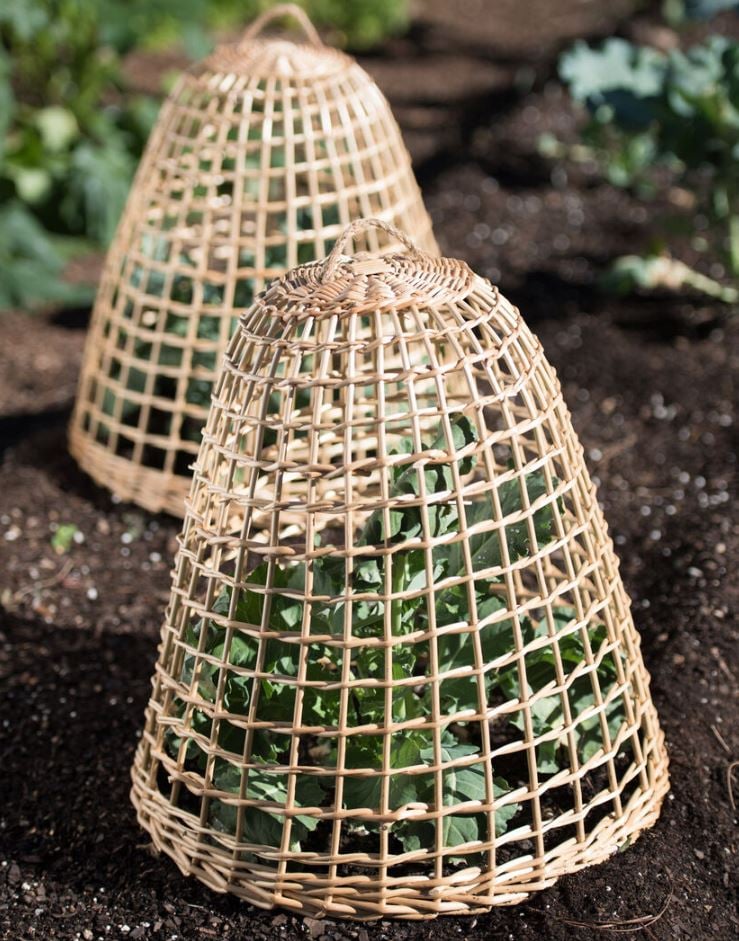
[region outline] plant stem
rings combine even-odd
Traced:
[[[683,286],[687,285],[704,294],[731,305],[739,304],[739,289],[731,285],[725,285],[695,270],[679,260],[666,256],[654,256],[643,258],[636,256],[622,256],[613,268],[622,271],[631,279],[630,287],[638,286],[650,290],[657,288],[666,288],[673,291],[679,291]]]
[[[739,302],[739,290],[731,286],[724,285],[686,266],[681,272],[682,276],[682,282],[709,296],[714,297],[723,302],[729,304],[735,304]]]
[[[404,572],[401,563],[401,555],[395,554],[391,557],[391,591],[394,596],[402,590]],[[393,635],[397,635],[401,633],[402,614],[402,599],[396,596],[391,602],[391,613],[390,617],[391,631]]]
[[[729,253],[730,269],[735,276],[739,276],[739,214],[734,214],[729,216],[728,224],[729,244]]]

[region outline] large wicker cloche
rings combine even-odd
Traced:
[[[554,371],[516,308],[462,262],[410,250],[381,257],[341,253],[385,223],[366,221],[350,227],[326,261],[300,266],[272,284],[244,317],[228,349],[199,452],[143,735],[133,769],[133,798],[141,825],[184,872],[260,906],[360,919],[470,913],[521,901],[562,875],[607,858],[655,822],[668,785],[666,753],[617,559]]]

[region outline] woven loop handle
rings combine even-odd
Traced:
[[[335,273],[341,256],[348,242],[358,234],[373,228],[381,229],[403,245],[413,257],[419,257],[422,253],[410,237],[390,223],[377,218],[367,218],[356,220],[347,226],[337,240],[326,260],[321,277],[321,282],[331,279]]]
[[[289,16],[299,23],[308,40],[314,45],[323,46],[320,36],[304,10],[295,3],[286,3],[275,6],[261,14],[249,27],[243,35],[242,42],[253,40],[261,33],[268,24],[279,18]]]

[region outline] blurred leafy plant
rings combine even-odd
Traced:
[[[54,303],[63,306],[74,306],[88,303],[93,295],[91,286],[83,284],[69,284],[62,280],[61,275],[68,252],[76,243],[60,244],[46,232],[37,219],[17,200],[11,200],[0,207],[0,310],[17,307],[29,309],[44,303]]]
[[[197,58],[209,52],[213,46],[212,31],[220,29],[234,29],[275,4],[277,0],[157,0],[153,3],[142,0],[134,0],[131,4],[118,4],[118,17],[108,20],[108,32],[119,43],[125,38],[129,46],[139,43],[149,47],[182,43],[190,56]],[[406,30],[409,21],[408,0],[297,0],[315,24],[323,29],[332,44],[357,50],[368,50],[389,36]]]
[[[190,57],[197,58],[208,53],[213,47],[213,32],[219,30],[233,30],[276,4],[278,0],[128,0],[115,0],[110,5],[103,0],[92,0],[105,6],[102,35],[105,42],[124,52],[136,47],[155,48],[181,43]],[[408,0],[297,0],[317,26],[324,28],[332,44],[359,50],[373,47],[390,35],[402,32],[409,23]]]
[[[306,0],[301,5],[305,7],[316,24],[327,27],[331,34],[331,40],[337,44],[360,50],[368,49],[376,45],[389,35],[401,33],[407,28],[409,20],[408,4],[407,0]]]
[[[715,35],[687,52],[676,50],[666,53],[613,38],[597,50],[580,41],[560,59],[560,74],[574,100],[586,107],[591,117],[584,131],[582,149],[596,159],[611,183],[618,186],[637,187],[644,196],[656,190],[654,167],[669,167],[672,181],[695,190],[704,213],[716,224],[726,227],[728,238],[727,262],[732,276],[739,276],[739,171],[739,42]],[[706,185],[693,187],[700,173]],[[545,142],[545,148],[553,150],[551,142]]]
[[[78,532],[78,527],[73,523],[60,523],[52,536],[51,543],[52,547],[57,554],[61,555],[66,553],[71,547]]]
[[[11,0],[0,8],[0,212],[4,221],[0,235],[0,252],[5,262],[5,275],[0,304],[30,307],[43,303],[76,304],[89,300],[90,288],[71,288],[59,281],[66,257],[74,250],[106,245],[111,238],[128,191],[135,164],[156,113],[156,103],[142,96],[124,96],[118,51],[102,39],[103,13],[118,6],[97,0]]]
[[[616,260],[601,281],[603,287],[610,292],[623,295],[631,293],[636,289],[651,290],[659,289],[678,290],[686,286],[729,304],[739,303],[739,289],[730,285],[726,285],[704,275],[678,260],[665,255],[654,254],[645,256],[631,255],[622,256]]]
[[[123,76],[122,57],[133,49],[180,44],[191,57],[201,57],[212,47],[211,30],[234,27],[273,4],[260,0],[4,0],[0,5],[0,210],[6,223],[0,233],[0,258],[17,273],[7,274],[0,290],[0,304],[79,303],[80,290],[69,291],[58,283],[66,251],[57,239],[43,238],[43,230],[55,235],[88,240],[88,249],[108,245],[124,204],[137,161],[156,116],[157,102],[148,96],[132,93]],[[405,0],[308,0],[304,4],[317,23],[331,26],[333,40],[364,49],[406,24]]]
[[[688,20],[707,20],[722,12],[739,8],[739,0],[664,0],[662,6],[663,14],[668,22],[673,25],[678,26]]]

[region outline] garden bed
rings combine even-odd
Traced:
[[[588,167],[562,175],[537,155],[539,133],[573,134],[575,116],[551,80],[558,50],[576,35],[600,36],[616,30],[628,4],[561,3],[554,18],[549,2],[497,3],[495,18],[484,13],[485,4],[431,2],[409,36],[365,63],[388,93],[408,139],[443,251],[459,255],[502,287],[534,326],[560,376],[617,544],[671,756],[672,791],[658,824],[633,847],[602,865],[567,878],[525,904],[471,920],[445,919],[435,924],[354,925],[257,911],[182,877],[168,860],[152,858],[128,799],[129,769],[148,693],[178,523],[113,501],[79,472],[66,451],[65,435],[86,321],[85,314],[3,315],[0,325],[0,538],[4,801],[0,814],[0,937],[11,939],[383,938],[601,938],[616,921],[651,939],[730,939],[739,928],[732,902],[738,844],[726,770],[737,755],[736,616],[739,524],[730,498],[736,495],[736,392],[731,379],[739,364],[739,322],[705,301],[667,296],[614,301],[595,290],[600,261],[631,250],[669,203],[649,207],[606,185]],[[68,539],[51,540],[58,524],[74,524]]]

